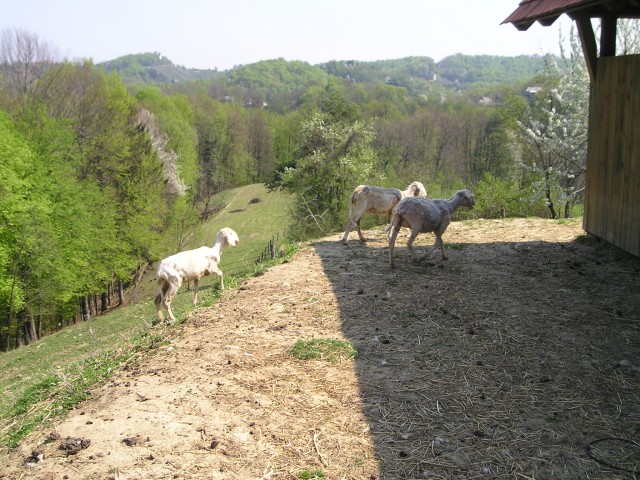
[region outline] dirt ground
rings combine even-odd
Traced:
[[[91,399],[45,430],[32,434],[10,455],[0,479],[307,479],[321,471],[326,479],[632,479],[636,474],[608,467],[590,456],[636,472],[640,467],[640,415],[640,260],[582,236],[581,223],[526,219],[452,223],[445,235],[449,260],[443,261],[436,253],[415,264],[408,260],[405,231],[401,233],[395,269],[389,269],[387,244],[381,231],[366,232],[371,240],[364,246],[354,239],[345,247],[336,234],[303,249],[291,260],[225,293],[221,303],[195,311],[171,344],[147,361],[116,374],[108,384],[91,392]],[[300,361],[288,354],[295,341],[313,337],[350,340],[359,351],[357,359],[332,363],[326,360]],[[433,236],[419,235],[416,250],[423,255]]]

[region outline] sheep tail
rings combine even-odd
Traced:
[[[401,221],[394,208],[389,224],[385,227],[384,232],[390,235],[392,229],[395,225],[397,223]]]
[[[358,191],[353,191],[350,197],[349,210],[349,219],[353,219],[353,210],[357,200],[358,195]]]

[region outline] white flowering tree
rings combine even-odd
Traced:
[[[549,57],[546,71],[543,77],[545,88],[539,93],[531,104],[526,118],[518,123],[523,134],[524,142],[521,165],[534,187],[535,195],[544,197],[552,219],[561,215],[556,211],[556,205],[563,209],[562,215],[566,218],[570,215],[571,206],[584,189],[586,165],[590,80],[579,38],[573,28],[569,37],[569,52],[563,51],[559,62],[553,57]],[[619,20],[617,27],[617,48],[619,54],[631,54],[640,52],[640,22],[636,20]]]
[[[572,31],[570,37],[570,55],[562,55],[560,64],[553,56],[549,58],[543,80],[546,86],[536,97],[532,103],[526,118],[518,123],[524,138],[524,147],[521,164],[532,184],[537,198],[543,195],[552,219],[560,216],[556,208],[556,204],[564,209],[563,216],[568,217],[570,213],[570,208],[576,197],[584,188],[586,161],[589,97],[589,76],[577,35]]]

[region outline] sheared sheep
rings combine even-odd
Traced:
[[[365,212],[383,215],[390,217],[393,209],[403,198],[414,196],[427,196],[427,191],[421,182],[415,181],[408,186],[406,190],[402,191],[395,188],[385,188],[376,186],[362,185],[356,187],[350,197],[349,214],[349,221],[345,232],[342,239],[343,244],[347,244],[348,237],[350,232],[353,227],[357,227],[357,232],[361,242],[367,242],[360,228],[360,221],[362,216]]]
[[[159,294],[154,298],[159,321],[164,321],[162,309],[163,305],[167,310],[170,322],[174,322],[175,318],[171,309],[171,302],[184,281],[194,280],[194,298],[193,305],[197,304],[199,285],[199,278],[213,274],[216,274],[220,279],[220,289],[224,290],[223,274],[218,267],[221,257],[222,249],[230,245],[234,246],[238,244],[239,238],[236,232],[229,228],[223,228],[217,233],[214,245],[210,247],[204,246],[196,249],[180,252],[164,259],[160,262],[157,272]]]
[[[443,260],[447,258],[444,251],[442,236],[450,223],[452,215],[458,208],[463,206],[471,209],[475,204],[475,198],[472,192],[465,189],[457,192],[450,200],[442,199],[429,199],[413,197],[409,197],[400,201],[394,210],[390,224],[385,231],[392,230],[389,243],[390,266],[394,268],[394,246],[399,231],[402,226],[411,228],[411,232],[408,238],[407,245],[411,257],[415,262],[415,257],[412,244],[419,233],[435,232],[436,240],[431,251],[440,249]]]

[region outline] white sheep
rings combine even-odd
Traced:
[[[175,318],[171,309],[171,302],[184,281],[194,280],[194,298],[193,305],[197,304],[199,285],[199,278],[213,274],[220,278],[220,289],[224,290],[223,274],[218,267],[221,257],[222,249],[230,245],[234,246],[238,244],[239,238],[236,232],[229,228],[223,228],[217,233],[214,245],[210,247],[204,246],[196,249],[180,252],[164,259],[160,262],[157,272],[157,283],[159,292],[155,299],[155,304],[157,308],[157,314],[160,321],[164,320],[162,309],[163,305],[167,310],[170,322],[174,322]]]
[[[365,212],[383,215],[390,217],[393,209],[403,198],[414,196],[427,196],[427,191],[421,182],[415,181],[408,186],[406,190],[402,191],[395,188],[385,188],[376,186],[362,185],[356,187],[350,197],[349,214],[349,221],[345,232],[342,239],[343,244],[347,244],[348,237],[350,232],[353,227],[357,227],[357,232],[361,242],[367,242],[360,228],[360,221],[362,216]]]
[[[463,206],[471,209],[475,204],[475,198],[472,192],[465,189],[457,192],[450,200],[442,199],[430,199],[414,197],[406,198],[399,202],[395,209],[390,223],[385,231],[392,229],[389,244],[390,266],[394,268],[394,246],[399,231],[402,226],[411,228],[411,232],[407,241],[407,246],[412,258],[415,262],[415,257],[412,244],[419,233],[425,233],[434,232],[436,239],[431,251],[440,250],[444,261],[446,257],[444,251],[442,236],[450,223],[452,215],[458,208]]]

